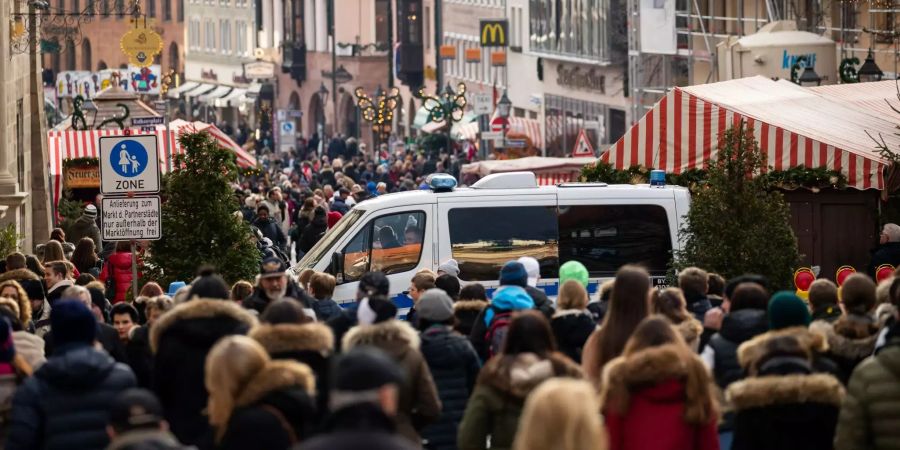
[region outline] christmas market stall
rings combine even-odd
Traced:
[[[785,195],[791,210],[792,224],[805,264],[821,267],[824,276],[832,277],[837,268],[846,264],[864,270],[869,259],[869,250],[877,244],[880,206],[879,198],[886,200],[900,185],[895,169],[898,159],[879,147],[900,151],[900,136],[896,135],[900,115],[892,110],[885,100],[893,100],[893,106],[900,107],[895,81],[847,84],[806,88],[785,80],[776,81],[759,76],[716,83],[672,89],[621,138],[603,153],[599,161],[584,170],[590,181],[642,179],[652,169],[664,169],[670,182],[688,185],[703,178],[703,172],[717,156],[717,143],[726,129],[741,126],[750,128],[767,162],[764,172]]]
[[[562,158],[534,156],[516,159],[482,161],[463,165],[460,176],[462,183],[470,185],[482,177],[496,173],[527,171],[534,173],[539,185],[555,185],[560,183],[577,181],[583,167],[595,161],[594,157]]]

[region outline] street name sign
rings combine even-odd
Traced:
[[[133,135],[131,136],[108,136],[99,138],[100,156],[100,163],[101,193],[107,195],[119,195],[149,193],[159,193],[160,183],[158,151],[156,135]]]

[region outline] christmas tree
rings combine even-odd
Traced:
[[[787,288],[791,285],[792,275],[800,260],[796,238],[790,226],[790,211],[781,193],[771,188],[764,177],[758,177],[765,166],[765,159],[755,140],[752,129],[742,123],[739,127],[727,130],[719,143],[718,156],[710,165],[707,182],[694,188],[685,228],[681,231],[684,238],[682,251],[676,253],[675,265],[678,269],[693,265],[722,275],[727,278],[749,273],[767,276],[774,288]]]
[[[159,282],[164,286],[175,280],[190,281],[195,277],[197,269],[202,265],[213,265],[228,282],[252,278],[258,271],[261,256],[252,240],[249,225],[232,214],[240,209],[230,184],[237,180],[238,170],[233,153],[219,146],[206,132],[184,134],[178,139],[186,153],[175,158],[175,169],[164,180],[164,202],[162,206],[162,239],[151,243],[146,265],[149,278]]]

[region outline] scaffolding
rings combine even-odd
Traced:
[[[885,73],[885,78],[896,78],[898,73],[900,34],[900,0],[852,1],[824,0],[675,0],[677,54],[671,55],[642,53],[640,42],[640,0],[628,0],[628,75],[632,122],[637,122],[672,87],[723,81],[718,79],[716,45],[733,36],[742,37],[756,32],[763,26],[776,20],[794,20],[798,30],[814,32],[834,40],[839,50],[838,60],[855,57],[863,61],[871,49],[879,66]]]

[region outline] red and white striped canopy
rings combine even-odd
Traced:
[[[537,148],[542,148],[543,144],[539,121],[538,120],[519,117],[510,117],[507,133],[520,134],[524,134],[530,141],[533,146]],[[457,138],[473,141],[478,139],[479,126],[477,120],[459,127]]]
[[[120,136],[126,134],[125,130],[110,129],[106,130],[86,130],[82,131],[66,130],[52,130],[48,132],[49,172],[54,209],[62,195],[62,169],[64,160],[86,157],[97,158],[99,154],[99,138],[106,136]],[[223,147],[235,153],[238,165],[242,167],[255,167],[257,163],[255,158],[244,150],[223,132],[213,125],[200,122],[187,122],[180,119],[170,123],[169,131],[163,126],[157,126],[154,133],[157,137],[160,170],[165,174],[173,168],[174,156],[185,153],[178,140],[178,136],[188,131],[206,131]],[[137,129],[128,129],[128,133],[133,135],[148,134]]]
[[[804,88],[783,80],[776,82],[764,77],[751,78],[673,89],[621,138],[602,155],[601,159],[621,170],[640,165],[673,173],[680,173],[690,169],[707,167],[707,162],[716,157],[718,140],[727,128],[739,125],[742,120],[752,129],[769,167],[779,171],[802,165],[810,168],[823,167],[841,172],[846,176],[849,186],[858,189],[884,189],[884,169],[890,163],[877,153],[874,142],[867,134],[882,136],[890,148],[899,148],[900,140],[895,134],[896,117],[875,113],[859,105],[830,95],[828,90],[815,90]],[[884,98],[894,98],[895,92],[886,90]],[[845,89],[868,84],[852,84]]]

